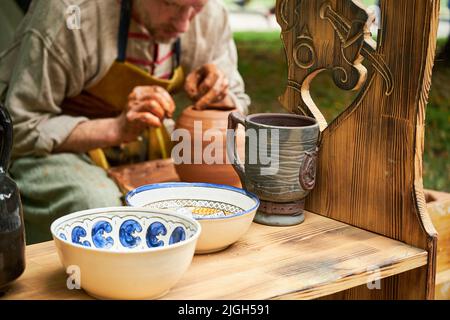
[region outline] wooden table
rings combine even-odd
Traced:
[[[376,234],[372,233],[311,213],[307,213],[305,224],[287,228],[265,226],[253,224],[248,233],[237,243],[223,252],[207,255],[195,256],[192,265],[180,281],[164,299],[311,299],[325,296],[383,278],[426,265],[427,261],[427,252]],[[27,247],[27,268],[22,277],[13,283],[2,299],[91,299],[81,290],[68,290],[66,286],[67,277],[58,258],[53,241]]]

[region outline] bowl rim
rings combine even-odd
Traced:
[[[79,211],[63,216],[55,220],[51,225],[50,229],[54,241],[58,240],[72,247],[89,251],[98,252],[108,254],[140,254],[144,253],[165,251],[188,245],[191,242],[197,241],[202,231],[202,228],[199,222],[195,219],[191,217],[168,210],[125,206],[121,207],[112,207],[98,208]],[[162,247],[149,248],[138,250],[112,250],[93,247],[87,247],[76,244],[74,244],[68,240],[65,240],[59,237],[56,233],[56,227],[64,221],[73,219],[82,216],[90,214],[91,215],[98,215],[118,212],[116,211],[135,213],[149,213],[164,214],[184,219],[192,223],[197,229],[193,236],[183,241],[170,245]]]
[[[239,188],[227,185],[207,183],[197,183],[175,182],[170,182],[168,183],[161,183],[144,185],[133,190],[127,193],[125,199],[127,206],[135,207],[130,203],[129,199],[140,193],[150,190],[171,188],[194,187],[213,188],[237,192],[250,198],[255,201],[255,205],[251,209],[242,211],[232,215],[221,217],[205,217],[193,218],[198,221],[207,220],[217,220],[230,219],[246,215],[253,212],[257,210],[260,205],[260,201],[258,197],[254,194],[244,189]]]

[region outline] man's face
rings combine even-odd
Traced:
[[[135,12],[146,27],[156,42],[169,42],[188,30],[191,21],[202,9],[208,0],[135,0],[134,9]]]

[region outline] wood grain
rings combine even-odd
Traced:
[[[441,300],[450,300],[450,194],[448,193],[426,190],[425,192],[427,203],[428,212],[436,228],[439,235],[439,244],[437,252],[437,261],[436,268],[437,272],[436,277],[436,283],[435,298]]]
[[[325,296],[373,281],[377,278],[384,278],[426,265],[428,252],[379,235],[365,231],[319,215],[307,213],[305,223],[295,227],[284,228],[270,227],[253,224],[249,232],[237,243],[225,251],[216,254],[195,256],[191,267],[181,280],[164,299],[312,299]],[[62,268],[52,242],[27,247],[27,259],[28,263],[25,274],[9,288],[3,299],[90,299],[83,291],[69,291],[66,287],[66,276]]]
[[[381,280],[380,289],[368,289],[367,285],[363,285],[346,290],[327,296],[319,298],[322,300],[400,300],[415,299],[415,292],[413,291],[395,290],[395,287],[399,281],[417,281],[426,275],[427,266],[426,266],[412,270],[387,278]]]
[[[277,0],[277,19],[282,28],[282,37],[288,61],[288,87],[280,100],[288,111],[313,116],[320,121],[323,132],[320,148],[316,187],[307,199],[306,208],[311,211],[406,243],[428,251],[429,267],[412,272],[414,281],[409,281],[410,276],[395,277],[385,286],[395,291],[385,297],[405,296],[417,299],[433,299],[436,267],[437,234],[427,212],[422,181],[422,159],[424,140],[425,109],[428,98],[435,55],[439,8],[439,0],[381,0],[381,27],[376,45],[368,33],[369,16],[356,0]],[[331,123],[327,123],[312,99],[309,90],[313,78],[323,70],[332,70],[335,84],[341,89],[357,91],[357,96],[351,105]]]

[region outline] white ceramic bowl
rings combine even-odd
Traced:
[[[188,216],[168,212],[164,210],[124,207],[87,210],[65,216],[55,221],[51,226],[51,230],[59,257],[64,267],[80,273],[74,275],[74,279],[80,279],[80,285],[86,292],[94,297],[104,299],[156,299],[166,294],[179,280],[191,264],[198,238],[201,232],[201,227],[198,222]]]
[[[257,196],[242,189],[223,185],[200,183],[164,183],[144,186],[131,191],[126,197],[127,204],[134,207],[140,207],[175,210],[180,213],[187,210],[192,213],[194,218],[199,221],[202,227],[202,233],[197,243],[196,253],[201,254],[217,252],[225,249],[240,239],[248,230],[254,218],[259,205],[259,200]]]

